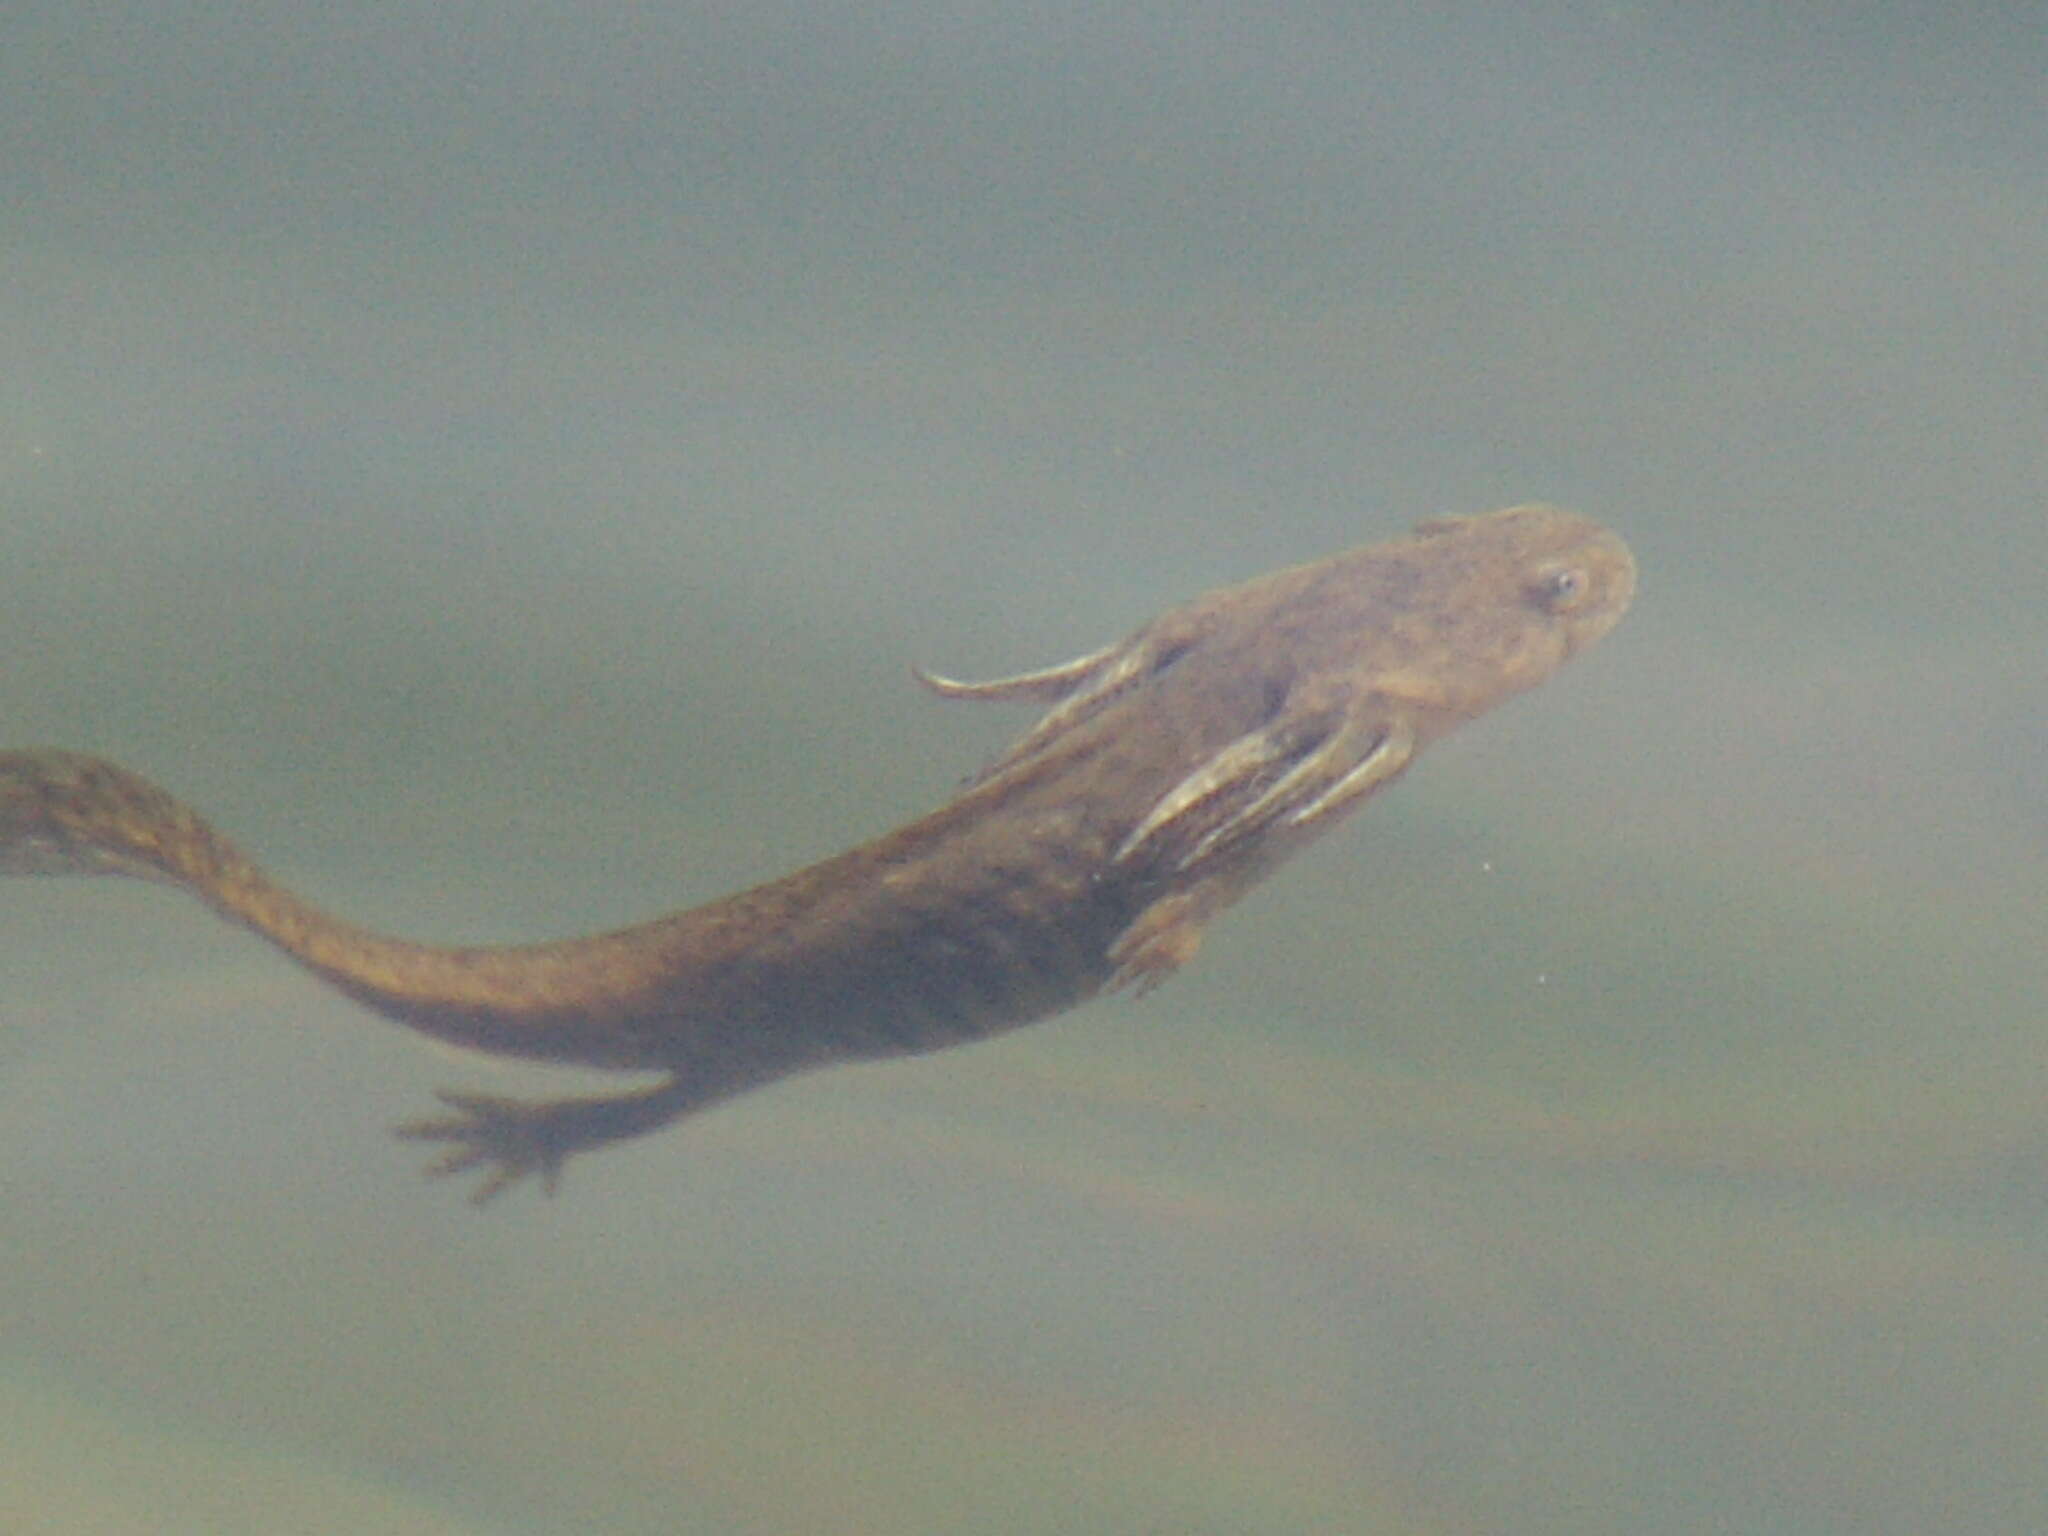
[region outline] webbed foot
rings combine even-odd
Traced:
[[[558,1189],[561,1166],[575,1146],[561,1136],[564,1119],[558,1102],[521,1100],[482,1094],[437,1089],[436,1096],[455,1113],[414,1119],[395,1127],[395,1134],[406,1139],[444,1141],[452,1144],[424,1170],[429,1178],[456,1174],[484,1166],[484,1177],[469,1198],[479,1207],[530,1174],[539,1174],[543,1190],[551,1197]]]
[[[613,1096],[528,1100],[452,1090],[437,1090],[437,1097],[455,1113],[416,1119],[394,1128],[400,1138],[450,1143],[446,1150],[424,1170],[431,1178],[483,1169],[483,1179],[470,1197],[480,1207],[520,1180],[537,1174],[547,1195],[557,1192],[562,1165],[571,1154],[658,1128],[707,1100],[704,1090],[687,1086],[680,1077],[671,1077],[642,1091]]]

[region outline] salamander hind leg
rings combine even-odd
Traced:
[[[528,1175],[538,1175],[546,1194],[556,1193],[563,1163],[571,1154],[652,1131],[677,1118],[701,1102],[702,1095],[686,1086],[680,1077],[672,1077],[645,1090],[625,1095],[532,1100],[446,1090],[436,1094],[454,1113],[411,1120],[395,1128],[401,1138],[450,1143],[445,1152],[426,1168],[430,1178],[482,1168],[483,1179],[471,1196],[472,1204],[483,1205]]]

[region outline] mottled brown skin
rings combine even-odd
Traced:
[[[620,932],[521,947],[441,948],[391,939],[339,921],[278,886],[190,809],[135,774],[102,760],[61,751],[0,752],[0,873],[116,873],[174,882],[264,937],[329,983],[396,1021],[461,1046],[544,1061],[666,1073],[657,1085],[625,1095],[533,1101],[443,1092],[451,1114],[402,1126],[401,1135],[451,1143],[433,1171],[485,1170],[478,1201],[532,1172],[551,1190],[568,1154],[648,1131],[724,1097],[818,1065],[927,1051],[1005,1031],[1068,1009],[1110,986],[1155,984],[1193,956],[1208,921],[1279,863],[1401,773],[1424,744],[1545,678],[1616,623],[1632,597],[1635,565],[1620,539],[1575,514],[1536,506],[1424,523],[1414,534],[1217,590],[1170,610],[1124,642],[1063,666],[986,684],[923,678],[947,697],[1030,699],[1053,706],[1037,725],[952,802],[874,841],[761,886]]]

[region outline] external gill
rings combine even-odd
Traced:
[[[1346,714],[1321,739],[1306,745],[1286,739],[1293,733],[1269,726],[1237,738],[1171,788],[1135,826],[1113,855],[1114,863],[1126,862],[1190,820],[1225,809],[1222,818],[1204,830],[1175,862],[1177,871],[1191,871],[1220,851],[1277,823],[1298,828],[1342,812],[1399,774],[1415,752],[1412,730],[1398,720],[1366,720]],[[1262,783],[1270,767],[1293,757],[1295,761],[1269,783]]]
[[[1032,756],[1046,744],[1102,708],[1132,684],[1159,671],[1186,647],[1167,643],[1150,634],[1143,634],[1061,664],[1004,678],[975,682],[951,679],[914,668],[913,673],[922,684],[945,698],[984,700],[1049,700],[1058,701],[1024,736],[977,777],[985,778]]]
[[[1021,699],[1057,701],[1073,693],[1088,677],[1112,659],[1124,641],[1060,664],[999,679],[971,682],[940,676],[913,665],[912,672],[919,682],[943,697],[1006,700]]]

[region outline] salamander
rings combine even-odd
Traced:
[[[1191,960],[1211,919],[1292,854],[1398,778],[1428,743],[1545,679],[1617,623],[1634,595],[1635,563],[1620,538],[1582,516],[1537,505],[1423,522],[1413,533],[1218,589],[1171,608],[1123,640],[1063,664],[983,683],[917,674],[945,699],[1032,701],[1045,712],[1018,741],[937,810],[856,848],[750,889],[619,931],[514,947],[444,947],[405,942],[342,921],[276,883],[191,808],[133,772],[99,758],[58,750],[0,752],[0,874],[122,874],[179,884],[369,1009],[461,1047],[540,1061],[664,1074],[659,1082],[627,1093],[535,1100],[445,1090],[444,1112],[399,1126],[400,1135],[444,1144],[429,1173],[480,1170],[477,1203],[531,1174],[551,1193],[570,1154],[648,1132],[737,1093],[819,1066],[925,1052],[991,1036],[1067,1010],[1111,988],[1149,989]]]

